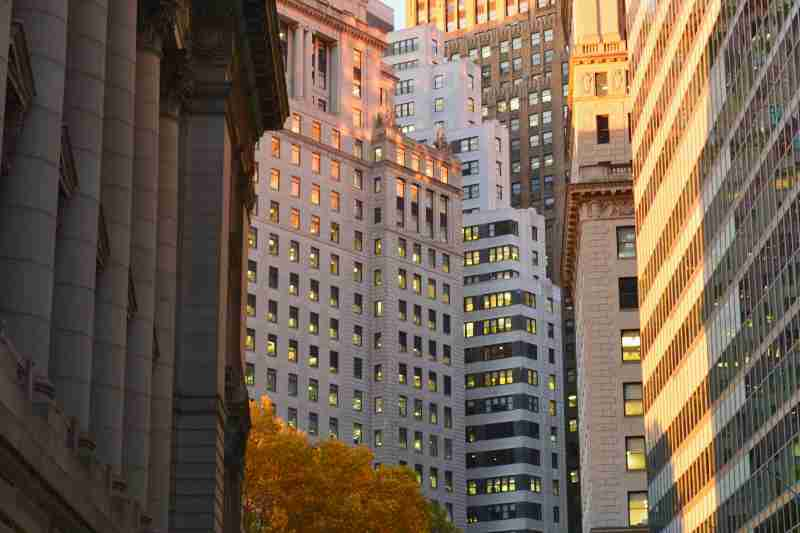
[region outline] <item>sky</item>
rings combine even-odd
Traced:
[[[394,26],[395,30],[401,29],[404,27],[405,21],[404,10],[405,0],[382,0],[387,4],[394,9]]]

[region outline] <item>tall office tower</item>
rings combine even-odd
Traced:
[[[467,402],[466,406],[468,531],[566,532],[566,471],[564,459],[564,413],[561,386],[563,375],[561,352],[561,291],[546,277],[544,265],[544,218],[533,209],[515,209],[506,207],[489,211],[480,211],[465,215],[464,321]]]
[[[228,0],[223,8],[208,0],[83,2],[77,1],[7,0],[0,2],[0,147],[0,414],[0,531],[138,533],[149,531],[242,533],[242,484],[249,415],[242,346],[243,260],[248,213],[253,195],[254,145],[265,129],[280,128],[289,112],[274,3]]]
[[[469,58],[480,66],[480,88],[482,95],[481,118],[494,118],[509,129],[510,150],[506,157],[510,165],[511,207],[534,207],[546,217],[547,270],[550,276],[558,278],[561,238],[561,220],[563,188],[566,178],[563,153],[563,138],[566,110],[563,96],[566,92],[568,58],[556,3],[552,0],[539,0],[534,4],[511,2],[494,7],[494,2],[481,0],[468,3],[454,26],[451,20],[445,27],[442,21],[449,18],[437,18],[438,28],[445,28],[445,55],[448,59]],[[417,17],[416,0],[409,0],[407,4],[408,26],[426,22],[426,18]]]
[[[391,65],[397,78],[394,100],[394,116],[398,127],[409,136],[421,142],[431,144],[444,135],[453,152],[461,162],[464,214],[480,210],[489,210],[509,206],[509,137],[507,128],[494,119],[482,120],[480,113],[482,98],[477,81],[480,75],[480,68],[467,58],[449,61],[444,57],[443,34],[433,25],[410,28],[390,33],[389,42],[384,60]]]
[[[253,395],[267,393],[274,401],[279,415],[314,438],[335,438],[372,447],[376,463],[405,464],[416,471],[425,495],[443,505],[459,526],[465,523],[463,343],[460,334],[462,316],[458,302],[462,300],[461,186],[458,162],[440,142],[436,147],[407,139],[393,123],[392,106],[395,78],[382,60],[393,13],[379,2],[345,1],[339,3],[279,1],[278,6],[287,59],[293,68],[288,74],[292,114],[285,130],[263,139],[257,156],[261,177],[258,187],[260,206],[252,228],[249,261],[247,340]]]
[[[467,517],[470,531],[516,530],[521,531],[565,531],[565,493],[561,486],[565,478],[563,402],[559,390],[562,379],[559,290],[545,276],[544,220],[534,209],[520,210],[509,208],[508,131],[495,120],[482,121],[477,111],[481,104],[481,93],[473,86],[480,69],[468,59],[446,61],[441,53],[441,33],[431,25],[390,33],[386,59],[399,77],[394,102],[397,125],[422,142],[438,139],[446,131],[451,148],[461,162],[463,181],[464,240],[470,252],[464,267],[465,296],[464,300],[467,373]]]
[[[637,284],[629,122],[628,55],[619,0],[577,0],[572,13],[570,75],[570,101],[572,122],[570,130],[571,181],[567,190],[562,278],[565,290],[571,291],[576,331],[577,379],[576,396],[567,401],[577,402],[579,418],[569,421],[570,429],[579,434],[580,456],[579,482],[583,532],[588,533],[632,531],[647,532],[647,494]]]
[[[796,251],[800,248],[800,204],[796,177],[800,153],[800,46],[800,2],[723,1],[719,2],[643,2],[628,8],[628,31],[632,74],[632,109],[639,292],[642,332],[644,397],[648,458],[651,531],[792,531],[800,521],[797,490],[800,443],[797,396],[798,268]]]

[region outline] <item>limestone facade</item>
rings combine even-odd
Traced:
[[[280,0],[278,4],[285,56],[293,67],[287,74],[292,114],[281,131],[263,136],[258,149],[258,209],[253,218],[248,263],[248,362],[252,396],[269,395],[281,416],[315,439],[333,437],[349,443],[369,445],[378,464],[404,464],[416,471],[425,496],[442,504],[459,526],[465,523],[464,468],[464,391],[461,325],[461,182],[458,163],[444,144],[426,145],[403,136],[391,116],[396,77],[382,60],[387,43],[385,27],[391,23],[380,3]]]
[[[0,401],[0,529],[18,531],[241,531],[241,482],[248,418],[242,347],[243,255],[246,223],[253,197],[254,143],[265,129],[280,127],[288,112],[275,8],[256,1],[142,0],[137,2],[4,0],[0,4],[0,86],[2,90],[2,178],[0,182],[0,379],[3,383]]]
[[[629,121],[628,62],[624,25],[618,0],[575,1],[572,7],[570,77],[570,183],[567,191],[562,279],[574,302],[577,364],[576,394],[567,400],[578,406],[578,417],[569,423],[579,434],[580,468],[575,477],[581,484],[582,529],[585,533],[616,531],[647,531],[646,471],[638,305]]]

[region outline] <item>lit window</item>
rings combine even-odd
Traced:
[[[628,518],[629,526],[636,527],[647,526],[648,522],[648,496],[647,492],[628,492]]]
[[[631,226],[616,227],[617,235],[617,256],[621,259],[636,258],[635,235],[635,228]]]
[[[642,383],[627,383],[623,384],[624,406],[624,412],[625,416],[641,416],[644,414],[643,407],[643,390]]]
[[[628,470],[646,470],[646,462],[645,441],[644,437],[640,436],[638,437],[626,437],[626,465]]]
[[[641,361],[641,347],[640,330],[623,330],[621,333],[622,359],[624,362],[635,361]]]

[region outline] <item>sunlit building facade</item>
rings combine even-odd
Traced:
[[[577,386],[574,395],[568,396],[567,403],[578,407],[578,417],[568,419],[568,430],[578,433],[580,442],[580,468],[569,477],[571,482],[579,481],[582,512],[582,531],[589,533],[633,531],[647,532],[647,490],[642,393],[636,259],[629,122],[628,63],[623,14],[619,0],[576,0],[572,9],[570,76],[570,136],[571,176],[566,199],[562,282],[573,298],[576,334]]]
[[[262,138],[256,157],[259,165],[258,206],[251,229],[248,262],[246,346],[251,395],[269,395],[279,416],[314,440],[332,438],[373,449],[376,464],[408,465],[416,474],[425,496],[441,504],[459,527],[465,523],[463,345],[461,338],[461,181],[458,162],[445,145],[414,142],[394,126],[392,101],[397,78],[383,61],[392,11],[379,2],[325,2],[281,0],[278,5],[287,71],[291,114],[282,131]]]
[[[563,371],[561,352],[561,291],[546,277],[544,265],[544,218],[533,209],[517,209],[506,207],[489,211],[479,211],[464,216],[464,319],[466,391],[466,437],[467,519],[469,532],[515,531],[525,532],[567,532],[566,499],[566,475],[562,385]]]
[[[800,247],[800,201],[796,177],[800,153],[798,96],[800,81],[800,2],[723,0],[719,1],[628,2],[628,40],[631,57],[632,136],[645,415],[649,476],[649,514],[651,531],[755,532],[793,531],[800,522],[797,489],[800,459],[800,421],[798,417],[797,342],[800,329],[797,251]]]

